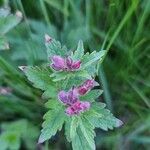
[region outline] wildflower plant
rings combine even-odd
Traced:
[[[32,82],[35,87],[40,89],[44,91],[42,97],[48,99],[45,105],[49,111],[44,115],[44,121],[42,125],[41,135],[40,135],[38,143],[42,143],[49,139],[53,136],[64,127],[65,129],[65,135],[67,139],[71,143],[74,150],[92,150],[96,149],[95,144],[94,138],[96,135],[94,129],[99,128],[106,131],[115,127],[118,127],[123,124],[120,120],[113,116],[109,110],[105,108],[106,106],[105,104],[97,101],[97,98],[102,94],[102,90],[99,89],[99,84],[95,81],[95,77],[97,72],[97,66],[101,61],[105,54],[104,50],[98,52],[94,51],[91,53],[85,53],[82,41],[79,41],[77,48],[75,51],[68,50],[65,46],[61,46],[60,42],[59,42],[47,35],[45,35],[45,42],[47,49],[48,62],[46,66],[38,67],[28,66],[20,67],[24,72],[28,79]]]

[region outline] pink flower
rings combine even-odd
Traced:
[[[74,61],[70,58],[69,57],[65,58],[63,58],[59,56],[54,56],[50,59],[52,60],[52,64],[51,65],[54,70],[59,71],[61,70],[66,71],[66,70],[69,71],[73,71],[79,69],[81,65],[81,61]]]
[[[58,99],[63,103],[66,105],[70,106],[76,102],[78,101],[78,94],[77,89],[73,88],[67,92],[64,91],[60,91],[58,95]]]
[[[90,103],[89,102],[85,102],[77,101],[77,102],[67,108],[65,112],[66,112],[66,114],[70,116],[77,115],[88,110],[90,107]]]
[[[92,80],[89,79],[85,81],[82,85],[78,87],[78,92],[80,95],[84,95],[85,94],[89,91],[95,86],[100,85],[92,79]]]
[[[66,69],[65,68],[65,61],[62,57],[58,56],[53,56],[51,60],[52,60],[52,65],[51,63],[52,68],[56,70],[57,71]]]
[[[90,108],[90,103],[85,101],[86,102],[81,102],[79,99],[79,95],[77,89],[75,88],[73,88],[67,92],[63,91],[60,91],[58,95],[58,99],[65,105],[67,106],[66,111],[65,111],[67,115],[72,116],[72,115],[76,115],[81,113],[84,112]]]
[[[70,58],[68,58],[70,57],[66,58],[66,68],[70,71],[75,70],[80,68],[81,62],[82,61],[74,61]]]

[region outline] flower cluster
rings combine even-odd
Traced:
[[[81,64],[81,61],[73,61],[70,57],[64,58],[63,58],[59,56],[53,56],[51,59],[52,63],[51,66],[54,70],[59,71],[73,71],[79,69]]]
[[[82,95],[86,94],[89,91],[95,86],[97,85],[94,80],[86,80],[82,85],[78,87],[74,87],[67,92],[63,91],[60,91],[58,95],[58,99],[66,106],[67,106],[66,111],[65,111],[67,115],[71,116],[73,115],[77,115],[83,112],[84,112],[90,108],[90,103],[86,101],[80,101],[79,96]]]

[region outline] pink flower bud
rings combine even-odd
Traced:
[[[78,92],[80,95],[84,95],[85,94],[95,86],[100,85],[92,79],[92,80],[89,79],[85,81],[82,85],[78,87]]]
[[[72,69],[79,69],[81,64],[81,61],[77,61],[72,64]]]
[[[62,57],[58,56],[53,56],[51,60],[52,60],[52,64],[51,65],[53,69],[57,71],[62,70],[65,68],[65,61]]]
[[[72,71],[80,68],[81,62],[82,61],[75,61],[75,62],[70,58],[68,57],[66,60],[66,67],[68,71]]]

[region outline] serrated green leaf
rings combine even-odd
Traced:
[[[44,122],[42,125],[43,129],[42,127],[40,138],[39,136],[39,143],[43,143],[45,141],[49,139],[54,135],[55,135],[57,131],[60,131],[62,127],[64,122],[65,122],[66,116],[64,112],[64,111],[63,107],[56,107],[58,108],[54,110],[50,110],[43,116],[45,117],[43,117],[45,121]]]
[[[104,57],[105,51],[103,50],[98,52],[94,51],[90,54],[88,53],[87,53],[83,56],[82,63],[82,69],[86,69],[87,68],[97,61],[101,59],[102,59],[103,55]]]
[[[57,96],[57,90],[55,86],[53,86],[49,85],[47,89],[46,88],[46,92],[45,90],[43,94],[42,93],[42,98],[45,99],[52,98],[56,98]]]
[[[50,79],[51,70],[47,68],[37,67],[31,67],[29,66],[25,68],[25,72],[24,70],[26,77],[27,75],[28,80],[32,82],[35,87],[41,89],[41,90],[45,90],[50,86],[48,85],[52,85],[53,84],[51,78]]]
[[[37,67],[33,67],[27,66],[29,67],[26,67],[24,71],[26,76],[27,76],[28,80],[32,82],[34,87],[38,88],[45,91],[43,94],[43,98],[51,98],[49,97],[55,98],[57,94],[56,95],[57,90],[55,86],[55,84],[50,77],[51,71],[51,70],[47,68]]]
[[[86,116],[87,118],[95,127],[100,128],[106,131],[109,129],[113,129],[114,127],[118,127],[123,124],[122,123],[120,120],[113,116],[113,115],[109,110],[104,108],[105,106],[106,105],[102,105],[97,102],[96,102],[92,105],[91,109],[92,111]],[[97,113],[97,115],[94,114]]]
[[[94,128],[89,122],[89,121],[82,117],[82,119],[80,118],[81,119],[79,123],[80,123],[80,125],[77,129],[76,131],[76,135],[72,140],[72,144],[73,150],[95,150],[95,146],[94,137],[95,135]]]
[[[93,102],[102,94],[103,90],[98,89],[94,89],[94,90],[89,91],[87,94],[80,97],[80,100]]]
[[[45,107],[49,109],[58,109],[59,106],[60,108],[61,104],[57,99],[51,99],[49,100],[45,103]]]
[[[83,135],[84,135],[86,141],[87,139],[87,142],[90,148],[94,150],[95,148],[95,143],[94,138],[95,136],[94,127],[86,118],[82,117],[80,121],[80,128],[81,130]]]
[[[72,141],[72,146],[73,150],[94,150],[92,149],[91,148],[88,143],[85,139],[84,135],[82,134],[84,133],[82,133],[80,128],[78,128],[76,132],[76,135]]]
[[[84,49],[83,42],[81,39],[78,43],[78,45],[77,49],[74,53],[73,58],[75,60],[79,60],[83,57],[84,53]]]
[[[60,42],[55,40],[56,39],[52,39],[50,42],[46,43],[47,51],[48,58],[49,60],[52,56],[57,55],[62,56],[62,57],[66,56],[67,52],[67,50],[66,46],[63,46],[63,48]]]
[[[79,124],[79,118],[77,116],[73,116],[71,117],[66,119],[65,126],[65,134],[68,141],[71,142],[71,140],[75,137],[76,133],[76,130]]]

